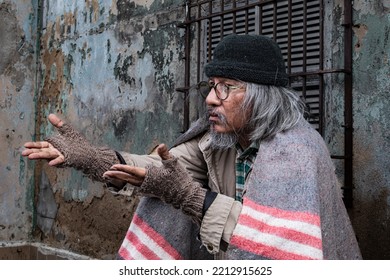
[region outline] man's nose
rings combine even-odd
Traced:
[[[206,98],[206,104],[210,106],[217,106],[221,104],[221,101],[217,96],[215,88],[211,88],[211,89]]]

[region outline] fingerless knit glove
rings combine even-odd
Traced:
[[[44,140],[50,143],[64,155],[66,161],[57,167],[71,167],[80,170],[90,178],[94,180],[104,182],[103,175],[104,172],[110,169],[113,164],[119,163],[119,161],[115,151],[108,148],[92,146],[81,134],[76,131],[68,124],[65,124],[59,128],[58,127],[59,135],[49,137]]]
[[[199,225],[201,225],[203,205],[206,193],[206,189],[203,188],[201,184],[193,180],[189,173],[185,169],[178,161],[175,157],[171,159],[162,161],[163,166],[159,167],[151,165],[146,167],[147,170],[145,179],[141,186],[136,188],[138,192],[146,196],[159,198],[163,201],[172,205],[176,208],[180,208],[183,212],[191,217],[193,221]]]

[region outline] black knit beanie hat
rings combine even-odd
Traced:
[[[240,80],[246,82],[269,85],[280,86],[286,86],[288,82],[288,77],[283,57],[279,46],[271,39],[262,35],[239,35],[233,34],[224,37],[214,49],[213,60],[205,66],[205,74],[209,77],[221,77]]]

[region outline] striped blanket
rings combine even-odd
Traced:
[[[271,140],[262,142],[250,176],[246,183],[242,210],[228,247],[225,257],[231,259],[361,259],[360,251],[348,216],[342,200],[341,192],[328,151],[321,137],[307,122],[303,121],[293,129],[277,135]],[[142,198],[118,255],[122,259],[213,259],[212,255],[208,253],[197,238],[199,230],[182,212],[154,198]]]
[[[271,259],[302,259],[306,260],[313,259],[323,259],[320,220],[319,215],[313,215],[305,212],[301,213],[290,211],[286,211],[275,208],[262,206],[249,199],[246,199],[240,218],[231,241],[231,245],[251,253]]]
[[[118,254],[118,259],[137,260],[157,260],[161,259],[168,260],[193,259],[213,259],[213,256],[206,251],[197,237],[199,230],[196,225],[192,223],[191,219],[184,215],[181,211],[154,198],[147,198],[142,198],[134,215],[128,231],[120,248]]]

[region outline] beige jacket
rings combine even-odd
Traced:
[[[235,149],[231,149],[224,151],[216,151],[210,149],[210,133],[206,133],[171,149],[170,152],[178,158],[195,180],[204,183],[206,182],[211,190],[220,194],[216,198],[206,213],[203,219],[200,231],[201,241],[210,253],[215,254],[220,252],[220,244],[222,239],[228,244],[238,219],[242,206],[240,202],[234,200],[236,179],[235,174],[235,163],[236,153]],[[159,155],[139,155],[120,152],[128,165],[143,167],[150,164],[161,165]]]

